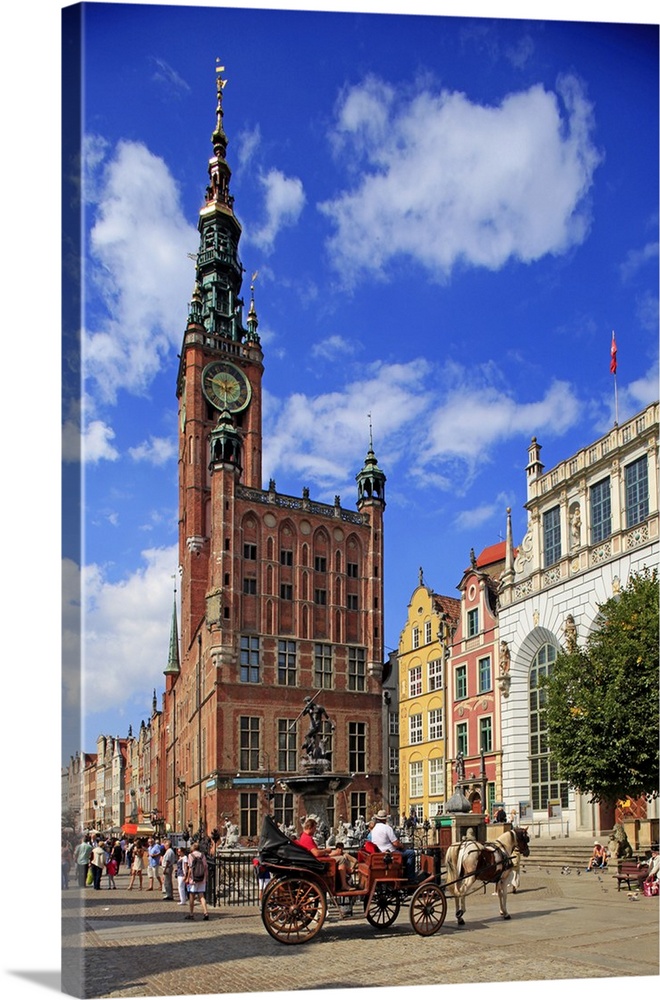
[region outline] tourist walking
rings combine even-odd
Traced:
[[[93,849],[88,834],[76,848],[74,855],[74,859],[77,869],[78,886],[83,889],[86,885],[86,882],[92,850]]]
[[[178,905],[185,905],[187,901],[186,881],[187,879],[188,859],[184,848],[178,847],[176,853],[177,857],[176,864],[176,874],[179,898]]]
[[[207,921],[209,917],[205,896],[208,871],[208,865],[206,857],[200,849],[199,841],[195,841],[192,846],[191,852],[188,857],[188,871],[186,888],[187,888],[190,912],[185,916],[185,920],[193,920],[195,903],[198,899],[203,913],[203,920]]]
[[[69,874],[73,858],[73,853],[70,845],[67,841],[63,841],[61,849],[61,889],[68,889],[69,883]]]
[[[163,881],[163,896],[165,900],[174,900],[173,889],[173,877],[175,872],[176,856],[170,840],[164,840],[165,851],[162,857]]]
[[[147,891],[152,891],[154,887],[154,882],[157,881],[162,891],[163,888],[163,880],[161,858],[161,845],[152,838],[148,839],[147,853],[148,859],[147,872],[149,883]]]
[[[91,855],[90,864],[92,872],[93,883],[93,887],[96,891],[101,889],[101,879],[106,863],[107,857],[104,844],[101,840],[93,849]]]

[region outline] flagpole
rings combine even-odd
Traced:
[[[616,371],[614,374],[614,383],[615,405],[615,427],[619,426],[618,425],[618,397],[617,380]]]
[[[612,336],[610,354],[610,372],[614,377],[615,410],[615,427],[618,426],[618,399],[617,376],[617,369],[618,365],[617,360],[617,347],[616,343],[615,332],[612,330]]]

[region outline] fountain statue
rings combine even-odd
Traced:
[[[304,807],[300,814],[317,817],[319,831],[330,831],[327,812],[327,796],[343,790],[350,785],[352,778],[349,774],[339,774],[331,771],[331,762],[327,754],[327,742],[324,733],[324,722],[332,732],[335,728],[325,708],[317,702],[318,693],[314,697],[306,696],[304,700],[304,707],[292,726],[300,719],[307,716],[309,720],[309,727],[301,747],[300,766],[298,774],[280,778],[279,783],[287,790],[301,795]]]

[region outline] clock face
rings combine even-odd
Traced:
[[[239,412],[246,408],[251,398],[251,386],[243,372],[236,366],[228,362],[216,361],[207,365],[202,372],[202,388],[207,399],[214,407],[220,410],[226,409],[233,413]]]

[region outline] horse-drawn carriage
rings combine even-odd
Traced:
[[[368,853],[359,849],[357,856],[358,863],[353,888],[342,888],[337,857],[327,856],[317,857],[303,847],[290,840],[278,827],[270,816],[265,816],[259,848],[259,862],[271,872],[271,878],[263,893],[261,912],[263,924],[274,939],[286,944],[300,944],[312,940],[321,930],[327,914],[329,901],[340,909],[356,901],[361,904],[367,921],[377,929],[387,928],[397,919],[403,900],[408,900],[410,922],[414,931],[423,936],[432,936],[442,927],[447,911],[446,889],[455,897],[457,922],[464,924],[465,896],[478,884],[494,883],[497,887],[501,915],[507,920],[506,895],[513,865],[512,855],[517,849],[524,857],[529,855],[529,839],[526,830],[516,829],[485,845],[466,840],[447,849],[447,880],[443,885],[441,872],[433,855],[421,853],[417,881],[410,882],[404,877],[402,855],[396,852]]]
[[[285,836],[269,815],[264,820],[259,848],[259,862],[271,872],[271,878],[263,894],[261,911],[263,923],[272,937],[285,944],[299,944],[312,940],[321,929],[326,917],[329,900],[341,909],[351,904],[360,903],[367,921],[377,929],[387,928],[397,919],[403,900],[409,897],[409,915],[412,928],[420,935],[429,936],[441,928],[447,909],[447,901],[440,883],[440,873],[435,871],[435,859],[430,855],[421,857],[421,868],[416,882],[410,882],[403,876],[402,855],[395,852],[369,854],[359,849],[357,856],[358,862],[352,889],[342,888],[338,871],[338,858],[330,856],[317,857]]]

